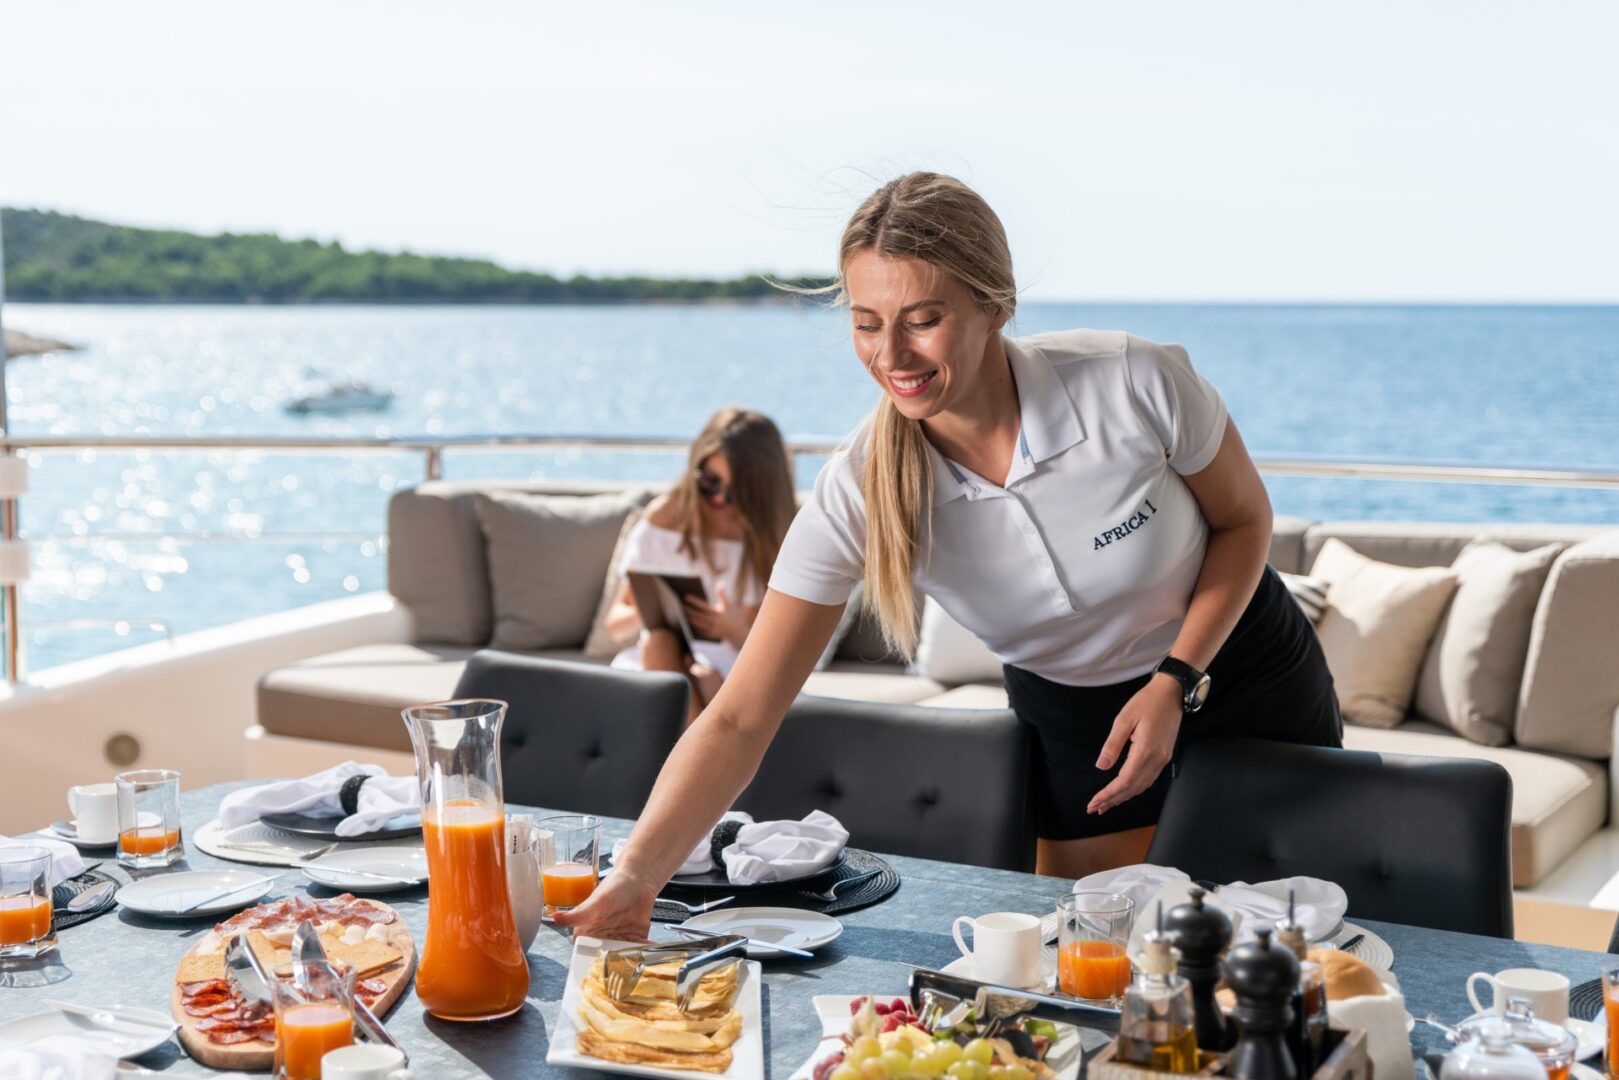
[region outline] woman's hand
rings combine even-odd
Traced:
[[[731,603],[726,586],[718,582],[715,591],[714,603],[711,605],[695,597],[686,597],[684,601],[687,617],[694,631],[703,640],[728,642],[739,649],[753,622],[754,611]]]
[[[1106,770],[1113,766],[1128,746],[1129,750],[1119,774],[1092,798],[1086,812],[1101,814],[1140,794],[1153,784],[1172,757],[1182,717],[1183,695],[1179,682],[1167,675],[1154,675],[1125,705],[1115,720],[1110,734],[1096,763],[1098,769]]]
[[[595,892],[584,902],[570,911],[557,912],[554,918],[556,925],[572,928],[576,934],[611,940],[644,941],[648,939],[652,911],[658,888],[640,881],[624,867],[619,867],[601,880]]]

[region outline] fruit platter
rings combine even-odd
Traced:
[[[960,1016],[919,1016],[914,1005],[904,998],[827,995],[813,998],[824,1036],[809,1059],[793,1074],[792,1080],[1070,1080],[1077,1079],[1084,1056],[1077,1027],[1034,1017],[1021,1017],[992,1031],[970,1010]]]

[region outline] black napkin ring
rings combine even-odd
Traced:
[[[357,813],[357,802],[360,789],[367,780],[371,778],[368,773],[347,778],[344,782],[339,793],[340,806],[345,817],[351,816]]]
[[[729,846],[735,842],[743,823],[735,820],[723,820],[716,825],[711,835],[710,852],[711,862],[715,867],[723,869],[725,865],[721,853]]]

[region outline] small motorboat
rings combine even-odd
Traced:
[[[307,393],[288,401],[284,407],[287,412],[300,415],[322,414],[326,415],[383,410],[391,405],[395,396],[392,390],[377,388],[360,381],[350,381]]]

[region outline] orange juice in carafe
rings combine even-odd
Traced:
[[[415,979],[417,994],[428,1013],[445,1020],[489,1020],[520,1011],[529,986],[529,973],[512,908],[506,872],[504,808],[499,756],[499,732],[506,706],[496,701],[464,700],[412,707],[402,711],[415,749],[422,794],[423,835],[429,869],[428,924]]]

